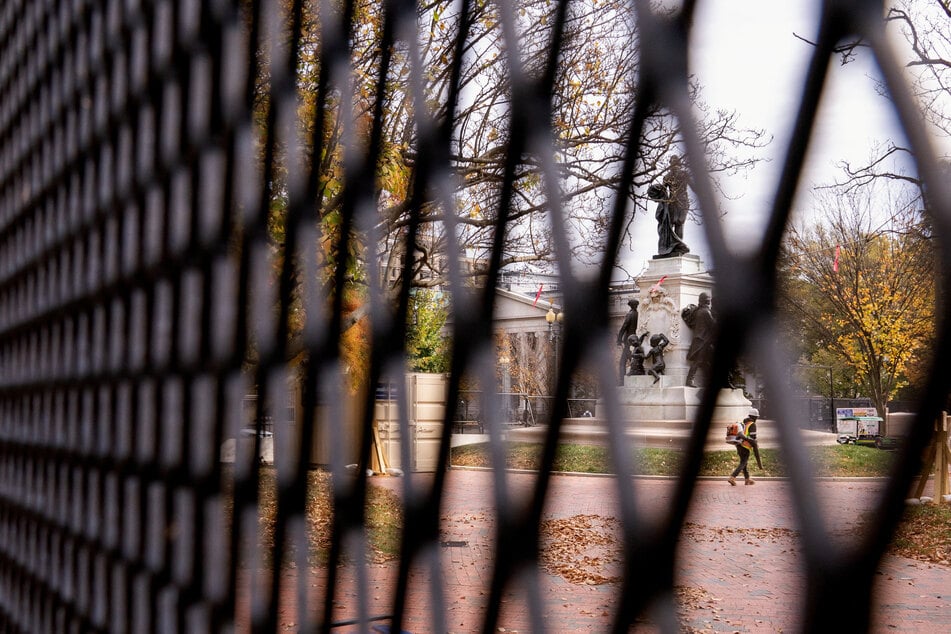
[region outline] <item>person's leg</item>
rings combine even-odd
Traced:
[[[735,485],[735,480],[741,471],[746,473],[746,467],[749,456],[749,451],[740,445],[737,445],[736,448],[739,459],[739,463],[728,479],[728,481],[731,485]]]
[[[744,448],[740,445],[736,445],[736,449],[738,456],[739,462],[737,466],[734,470],[731,475],[735,478],[741,472],[744,463],[743,458],[743,452]]]
[[[748,472],[747,468],[750,451],[741,445],[737,445],[737,451],[739,458],[739,463],[732,475],[736,477],[740,472],[744,472],[744,476],[748,478]]]
[[[746,485],[751,485],[756,482],[750,477],[748,469],[748,461],[752,450],[744,448],[745,454],[742,459],[742,469]]]

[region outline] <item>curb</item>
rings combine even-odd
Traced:
[[[811,480],[826,482],[888,482],[891,478],[887,476],[815,476]],[[552,471],[551,476],[591,477],[602,478],[614,478],[618,476],[613,473],[596,473]],[[631,479],[658,480],[679,480],[680,476],[634,474]],[[466,470],[471,471],[494,472],[495,468],[461,465],[450,465],[448,470]],[[787,476],[756,476],[756,481],[774,481],[781,482],[792,480]],[[702,475],[696,477],[696,480],[712,481],[724,479],[727,475]],[[538,470],[518,469],[505,469],[505,473],[520,474],[537,474]],[[913,478],[912,483],[917,482],[919,478]],[[929,480],[934,478],[930,475]]]

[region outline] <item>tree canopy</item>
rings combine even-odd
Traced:
[[[393,298],[403,285],[437,288],[447,284],[449,243],[454,243],[465,260],[460,270],[478,286],[497,239],[502,239],[501,265],[555,270],[549,198],[555,190],[566,217],[573,260],[592,264],[601,258],[613,200],[623,197],[635,212],[647,210],[646,186],[663,178],[672,156],[683,154],[680,124],[666,109],[655,107],[645,124],[632,186],[621,191],[626,135],[638,103],[639,31],[631,6],[619,0],[581,0],[569,3],[563,33],[552,31],[558,4],[545,0],[517,0],[515,38],[504,30],[500,3],[439,0],[418,4],[414,15],[388,20],[390,5],[361,0],[339,4],[280,0],[288,30],[291,71],[280,72],[280,50],[262,49],[254,96],[257,123],[272,211],[269,227],[279,267],[285,254],[311,248],[288,234],[288,214],[313,214],[316,224],[317,273],[329,299],[348,304],[372,287]],[[514,95],[510,60],[515,57],[529,77],[554,72],[549,112],[555,157],[533,156],[529,151],[518,157],[511,198],[503,195],[515,100],[532,99],[530,95]],[[711,111],[702,101],[701,86],[691,81],[690,91],[708,158],[703,168],[715,177],[747,170],[758,160],[748,151],[769,142],[764,131],[744,128],[735,112]],[[451,140],[448,162],[452,196],[450,209],[436,202],[423,175],[433,171],[421,149],[428,120],[447,127]],[[348,190],[348,175],[361,174],[360,183],[369,172],[375,181],[374,192]],[[294,122],[283,103],[273,103],[292,81],[296,101]],[[554,161],[559,183],[543,183],[542,163]],[[309,209],[293,208],[294,190],[305,190]],[[548,60],[554,37],[559,37],[559,56],[552,72]],[[356,307],[346,321],[354,325],[363,313]],[[305,283],[300,272],[291,276],[295,284]],[[634,239],[629,224],[625,234],[629,245]],[[290,316],[290,327],[304,320]]]
[[[887,402],[919,372],[933,334],[934,297],[933,258],[929,242],[921,236],[913,202],[916,193],[907,191],[895,198],[869,187],[837,194],[827,190],[818,192],[816,202],[819,219],[813,224],[792,228],[787,238],[781,306],[793,331],[798,331],[803,361],[848,370],[843,378],[852,382],[853,393],[868,395],[882,412]]]
[[[895,394],[913,396],[929,367],[935,304],[935,256],[931,228],[931,203],[924,180],[909,166],[916,156],[902,139],[893,139],[873,149],[869,160],[860,164],[841,161],[842,177],[817,193],[818,224],[791,230],[786,261],[782,273],[786,281],[783,307],[802,335],[797,338],[805,361],[835,368],[836,393],[869,394],[880,409]],[[946,146],[951,134],[951,9],[946,0],[899,0],[889,3],[883,17],[885,28],[893,37],[897,53],[904,58],[908,81],[934,137]],[[859,40],[843,43],[838,49],[843,64],[850,63],[866,43]],[[834,249],[839,248],[840,271],[832,271]],[[939,156],[951,176],[951,155]],[[888,99],[884,85],[880,91]]]
[[[351,99],[336,90],[319,99],[320,73],[326,73],[324,25],[329,18],[304,11],[301,22],[302,52],[297,76],[303,137],[301,153],[312,157],[318,191],[316,212],[323,224],[325,242],[332,244],[343,199],[344,165],[367,147],[375,113],[382,115],[379,157],[375,167],[378,190],[373,249],[363,236],[362,269],[371,264],[395,270],[409,251],[412,285],[433,287],[446,282],[446,229],[438,206],[424,204],[422,227],[411,249],[404,246],[415,177],[420,163],[416,109],[424,108],[439,120],[452,116],[452,170],[458,243],[464,247],[469,275],[480,275],[495,238],[500,190],[504,175],[513,97],[506,55],[517,55],[528,74],[544,73],[556,4],[545,0],[518,0],[518,51],[506,46],[497,3],[473,2],[467,21],[457,104],[449,104],[451,67],[462,22],[458,3],[440,0],[418,5],[414,28],[397,34],[388,47],[385,41],[384,5],[361,0],[354,4],[349,45]],[[555,79],[551,116],[556,138],[560,201],[569,216],[574,258],[593,262],[600,257],[611,200],[618,195],[629,197],[635,210],[645,209],[648,202],[641,189],[664,176],[670,156],[681,153],[679,123],[664,109],[653,112],[645,128],[641,156],[631,191],[617,192],[624,149],[622,140],[637,101],[638,29],[629,7],[619,0],[586,0],[571,2]],[[551,269],[553,257],[546,195],[537,156],[523,155],[516,172],[515,191],[506,234],[503,265],[520,264]],[[710,159],[706,166],[713,174],[736,173],[756,163],[748,152],[734,153],[730,149],[760,147],[768,140],[762,131],[743,128],[735,112],[710,111],[703,102],[699,84],[690,85]],[[262,108],[267,103],[265,78],[257,84]],[[339,257],[330,248],[325,263],[334,267]],[[415,76],[414,54],[418,54],[423,72]],[[394,285],[403,278],[399,275],[383,280]],[[287,191],[275,187],[278,202]],[[386,77],[379,76],[386,55]],[[378,104],[379,86],[383,86],[383,102]]]
[[[929,124],[934,136],[946,145],[951,137],[951,7],[946,0],[898,0],[890,4],[884,16],[886,28],[894,37],[896,48],[904,58],[909,82],[918,101],[923,119]],[[901,139],[892,139],[875,149],[870,159],[862,165],[844,161],[840,164],[844,175],[839,184],[848,188],[862,187],[878,180],[897,181],[911,184],[919,190],[921,211],[927,211],[929,204],[923,184],[918,175],[903,168],[914,155]],[[840,49],[843,63],[849,63],[864,43],[859,41],[845,44]],[[943,158],[951,175],[951,155],[945,154]],[[881,93],[888,96],[883,86]]]

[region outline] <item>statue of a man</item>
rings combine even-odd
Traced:
[[[683,228],[686,220],[689,207],[689,201],[687,189],[688,175],[682,164],[681,156],[675,155],[669,159],[669,170],[662,183],[667,186],[668,200],[668,212],[672,229],[678,238],[683,239]]]
[[[638,311],[639,301],[633,298],[628,301],[630,309],[626,315],[617,335],[617,345],[622,347],[621,357],[619,367],[619,385],[623,385],[624,377],[627,373],[631,352],[628,345],[628,337],[636,334],[638,323]]]
[[[699,296],[699,305],[693,310],[684,309],[684,320],[694,333],[685,359],[690,363],[685,385],[689,387],[696,387],[694,379],[699,369],[706,371],[710,363],[716,332],[716,324],[710,307],[711,301],[708,293],[702,292]]]
[[[666,184],[653,184],[648,189],[647,194],[650,199],[657,202],[655,217],[657,222],[658,242],[658,250],[653,259],[683,256],[690,250],[677,233],[678,229],[682,233],[683,221],[676,226],[672,214],[670,186]],[[673,211],[679,214],[679,209]]]

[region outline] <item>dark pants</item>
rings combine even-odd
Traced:
[[[731,477],[736,478],[742,470],[745,479],[749,479],[749,474],[747,466],[751,451],[747,448],[741,445],[737,445],[736,449],[739,456],[740,462],[736,469],[732,472]]]

